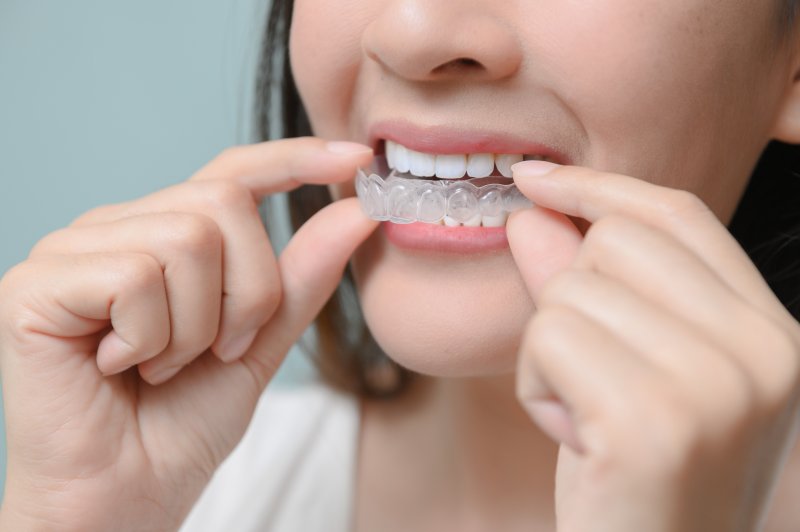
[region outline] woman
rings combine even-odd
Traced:
[[[289,348],[316,316],[321,350],[339,355],[338,370],[320,361],[329,381],[361,392],[352,461],[341,475],[356,474],[346,512],[330,516],[328,529],[383,530],[756,530],[776,497],[766,530],[792,530],[800,514],[791,502],[800,488],[795,441],[800,328],[726,227],[731,224],[755,165],[770,140],[800,143],[800,60],[794,2],[618,1],[529,3],[380,1],[318,2],[274,2],[266,58],[288,37],[288,63],[265,61],[267,72],[284,72],[285,133],[317,135],[229,149],[184,183],[128,203],[99,207],[38,243],[27,260],[7,273],[0,285],[2,368],[8,427],[8,481],[0,521],[9,529],[54,527],[79,530],[201,528],[227,522],[232,529],[293,529],[312,508],[313,477],[298,484],[284,466],[310,460],[326,416],[307,416],[303,400],[276,414],[264,390]],[[383,224],[365,218],[352,195],[355,170],[372,164],[374,150],[401,153],[412,174],[475,174],[488,157],[536,206],[510,215],[505,228]],[[313,184],[337,200],[311,217],[295,208],[295,222],[304,223],[276,260],[255,209],[261,197]],[[313,417],[303,441],[265,449],[262,463],[240,448],[214,473],[245,432],[259,398],[268,414],[255,419],[248,434],[280,434]],[[359,334],[357,319],[329,302],[351,257],[360,305],[372,338]],[[306,188],[292,195],[294,206],[311,211],[326,199]],[[776,193],[753,217],[763,219],[782,197]],[[398,365],[416,373],[392,373],[377,346]],[[372,398],[394,388],[399,392],[390,402]],[[326,411],[331,392],[314,412]]]

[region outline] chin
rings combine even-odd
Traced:
[[[387,355],[400,365],[418,373],[438,377],[463,377],[494,376],[515,372],[517,354],[523,332],[535,309],[508,249],[485,254],[462,256],[447,254],[411,252],[389,245],[379,231],[361,247],[354,259],[353,268],[365,321],[377,343]]]

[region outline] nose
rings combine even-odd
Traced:
[[[487,7],[504,3],[452,0],[387,0],[376,19],[366,27],[362,37],[362,45],[366,55],[387,70],[403,78],[418,81],[454,80],[467,78],[479,81],[494,81],[512,76],[519,68],[522,61],[522,48],[517,38],[499,14],[491,12]]]

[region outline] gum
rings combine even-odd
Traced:
[[[386,178],[373,171],[368,175],[364,170],[358,169],[355,182],[356,193],[366,215],[374,220],[405,224],[417,222],[437,223],[447,217],[462,223],[480,216],[494,217],[531,207],[532,203],[521,193],[513,183],[505,184],[493,182],[493,178],[474,178],[463,180],[434,180],[404,177],[392,170]],[[387,172],[385,160],[377,160],[372,170]]]

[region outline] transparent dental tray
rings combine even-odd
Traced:
[[[464,224],[479,217],[505,218],[510,212],[531,207],[532,203],[522,194],[512,182],[495,178],[475,178],[454,180],[417,178],[389,170],[383,157],[377,156],[369,175],[362,169],[358,170],[355,182],[356,193],[367,216],[376,220],[404,224],[416,222],[437,223],[447,218]],[[384,178],[378,173],[389,174]]]

